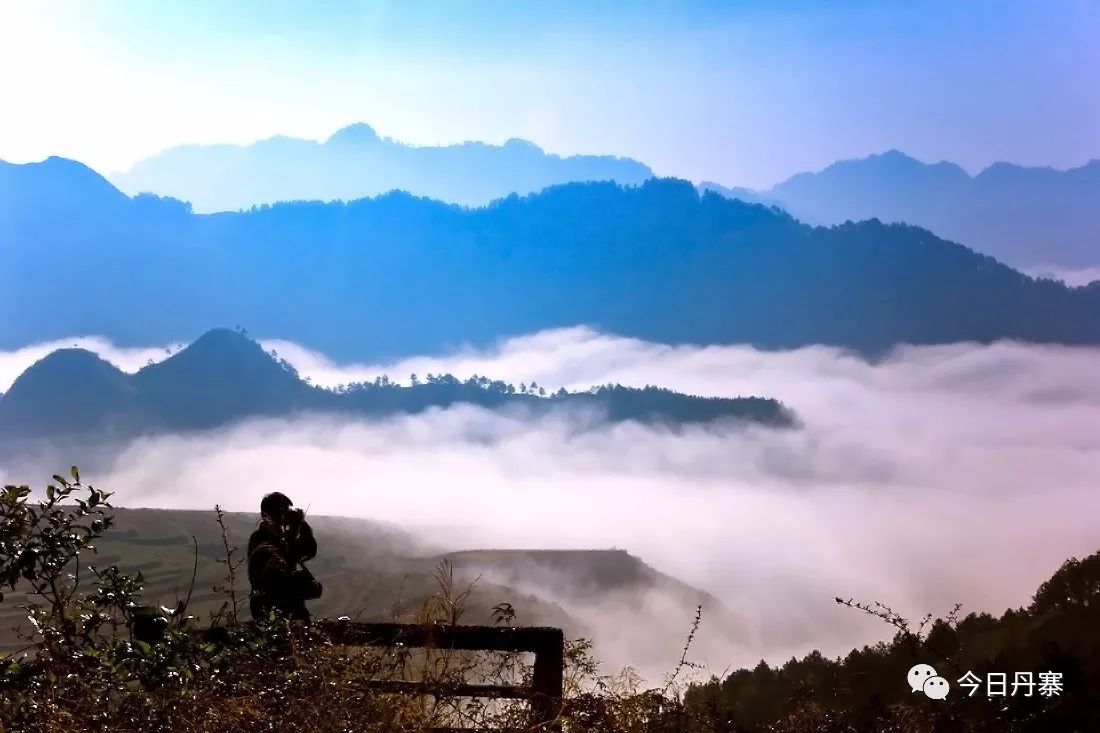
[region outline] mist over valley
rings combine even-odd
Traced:
[[[749,347],[677,347],[615,336],[577,327],[504,340],[492,347],[376,364],[346,364],[288,342],[267,342],[316,385],[343,385],[389,375],[407,385],[409,374],[491,375],[495,379],[583,391],[597,384],[654,385],[706,397],[775,396],[799,418],[796,428],[737,422],[680,424],[600,420],[587,410],[518,411],[462,402],[404,414],[255,416],[215,428],[148,434],[92,451],[95,481],[116,490],[122,505],[197,510],[222,507],[249,513],[267,491],[282,490],[317,514],[358,517],[393,525],[438,555],[464,550],[597,550],[617,547],[699,592],[673,591],[664,583],[586,597],[577,575],[519,560],[472,567],[467,575],[539,598],[535,618],[559,607],[576,629],[591,633],[609,666],[631,663],[658,677],[676,652],[697,599],[704,598],[703,657],[718,666],[782,660],[810,645],[832,655],[880,637],[879,624],[834,606],[834,595],[879,599],[916,617],[961,603],[973,612],[1020,605],[1066,556],[1088,554],[1095,537],[1092,516],[1100,403],[1095,349],[1004,343],[899,348],[877,362],[827,346],[769,353]],[[164,347],[119,348],[102,339],[78,339],[103,358],[134,371],[150,359],[170,359]],[[30,368],[44,349],[33,347],[0,355],[6,374]],[[61,437],[42,451],[60,461],[78,451],[80,441]],[[3,479],[16,480],[34,466],[8,458]],[[653,641],[646,655],[634,654],[642,637]],[[646,612],[624,624],[626,607]]]

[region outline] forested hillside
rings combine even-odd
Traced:
[[[895,628],[893,640],[854,650],[844,658],[830,659],[816,651],[781,665],[746,668],[688,690],[685,703],[692,716],[722,724],[698,729],[751,733],[770,731],[936,731],[1026,732],[1091,731],[1100,726],[1100,551],[1082,560],[1071,558],[1038,588],[1029,607],[1005,610],[1000,616],[976,611],[959,618],[955,612],[944,618],[907,621],[883,606],[871,605],[853,612],[874,612]],[[952,685],[947,701],[935,701],[912,691],[906,681],[907,671],[917,663],[931,664]],[[1056,673],[1058,686],[1041,688],[1041,675]],[[970,683],[958,683],[969,671],[980,684],[971,694]],[[1005,675],[1006,688],[1000,693],[996,675]],[[987,687],[990,674],[995,675],[992,691]]]
[[[470,210],[398,193],[349,203],[289,203],[238,213],[194,215],[184,203],[150,197],[126,198],[91,170],[70,161],[52,159],[38,165],[0,167],[0,237],[5,241],[5,267],[0,270],[0,311],[21,313],[0,323],[0,347],[93,332],[132,345],[185,340],[216,323],[242,324],[255,334],[298,341],[337,358],[370,358],[432,352],[556,326],[588,324],[607,331],[668,343],[747,343],[771,349],[830,343],[876,354],[898,343],[936,343],[1006,339],[1074,344],[1100,343],[1100,286],[1072,289],[1051,281],[1038,281],[922,229],[872,221],[813,229],[775,209],[700,193],[684,180],[652,180],[634,188],[605,183],[564,185]]]
[[[516,409],[540,415],[554,409],[584,409],[598,421],[634,421],[679,425],[726,420],[741,420],[776,426],[793,425],[794,414],[776,400],[762,397],[726,398],[694,397],[655,387],[640,389],[608,385],[581,392],[547,391],[536,384],[518,386],[480,376],[461,381],[450,375],[423,375],[407,386],[385,377],[326,390],[303,381],[291,366],[247,337],[225,328],[208,332],[189,347],[160,362],[128,375],[87,350],[71,349],[56,351],[30,367],[0,398],[0,435],[10,441],[55,437],[123,438],[138,434],[208,429],[252,417],[294,416],[303,413],[378,417],[462,404],[494,409]]]

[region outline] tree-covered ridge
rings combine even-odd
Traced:
[[[310,413],[376,416],[414,413],[464,404],[490,409],[515,409],[539,415],[558,409],[585,409],[598,421],[633,421],[679,425],[734,419],[779,426],[793,425],[793,414],[773,398],[715,398],[686,395],[652,386],[639,389],[610,384],[579,392],[549,391],[533,382],[517,385],[476,375],[462,381],[448,374],[411,375],[409,384],[398,383],[383,375],[368,382],[341,385],[332,389],[312,385],[275,353],[266,353],[260,345],[243,334],[225,329],[211,330],[187,348],[129,375],[86,350],[72,349],[58,350],[28,368],[0,398],[0,434],[12,438],[35,438],[63,432],[92,435],[106,431],[119,435],[162,431],[206,429],[253,417]],[[65,411],[69,418],[60,426],[52,416]]]
[[[352,398],[348,402],[364,412],[417,412],[430,407],[444,407],[463,403],[496,409],[517,404],[541,412],[558,406],[588,408],[610,421],[664,422],[671,425],[710,422],[726,418],[735,418],[777,425],[790,425],[794,417],[774,399],[755,397],[721,398],[687,395],[652,385],[636,388],[615,384],[601,385],[582,391],[570,392],[562,388],[549,392],[535,383],[517,385],[476,375],[462,381],[450,374],[430,375],[422,382],[414,378],[411,385],[405,386],[380,377],[377,381],[340,386],[334,391]]]
[[[943,618],[912,625],[882,605],[858,606],[839,597],[836,602],[878,615],[897,629],[893,640],[851,651],[845,658],[830,659],[816,651],[774,667],[762,662],[753,669],[742,669],[689,690],[684,703],[693,714],[723,721],[718,727],[704,730],[752,733],[767,731],[975,731],[1005,733],[1100,730],[1100,556],[1098,552],[1082,560],[1072,558],[1040,586],[1028,608],[1008,609],[999,617],[986,613],[971,613],[960,619],[955,611]],[[952,686],[947,701],[934,701],[911,691],[905,675],[917,663],[931,664]],[[1042,694],[1038,688],[1040,672],[1061,673],[1061,689],[1055,694]],[[1008,694],[990,696],[985,686],[990,673],[1007,675]],[[970,696],[970,688],[957,681],[970,671],[983,685]],[[1014,674],[1029,673],[1036,687],[1028,688]],[[1022,684],[1011,694],[1016,681]]]
[[[461,343],[486,346],[503,337],[580,324],[626,336],[672,344],[748,343],[768,349],[828,343],[877,355],[895,345],[1012,339],[1043,343],[1100,344],[1100,285],[1077,289],[1028,276],[923,229],[871,220],[828,228],[806,226],[780,210],[699,192],[687,181],[653,179],[632,188],[609,183],[574,183],[469,209],[397,193],[345,203],[285,203],[232,213],[196,215],[178,201],[145,196],[128,199],[79,164],[54,160],[37,167],[0,165],[0,230],[6,265],[0,271],[0,312],[19,312],[21,318],[0,320],[0,348],[82,333],[100,334],[122,345],[174,342],[216,323],[248,323],[253,331],[303,343],[341,360],[376,360],[445,350]]]

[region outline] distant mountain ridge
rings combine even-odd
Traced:
[[[314,387],[299,378],[295,371],[246,336],[227,329],[215,329],[166,359],[129,375],[84,349],[65,349],[54,352],[29,367],[0,398],[0,438],[25,440],[66,435],[120,437],[152,433],[215,428],[248,418],[289,416],[302,413],[378,416],[419,412],[434,407],[470,404],[492,409],[518,408],[538,413],[569,407],[591,409],[608,420],[679,425],[735,418],[782,427],[793,425],[793,415],[776,400],[750,397],[736,399],[695,397],[655,388],[604,387],[577,393],[558,392],[544,396],[485,379],[458,380],[444,375],[407,387],[383,380],[331,390]]]
[[[579,155],[563,157],[548,153],[529,141],[511,138],[501,146],[475,142],[444,146],[412,146],[379,136],[368,124],[358,123],[339,130],[324,142],[278,136],[247,145],[186,145],[170,149],[136,164],[130,170],[109,176],[120,189],[131,194],[149,192],[190,202],[198,212],[233,211],[259,205],[294,200],[347,201],[399,190],[452,203],[477,206],[513,193],[532,193],[551,185],[574,181],[615,181],[628,184],[640,183],[654,175],[647,166],[624,157]]]
[[[826,343],[878,356],[896,345],[1008,339],[1065,344],[1100,344],[1100,284],[1078,289],[1032,278],[920,228],[870,221],[827,228],[806,226],[780,210],[700,192],[689,182],[656,178],[634,187],[608,183],[566,184],[473,210],[398,193],[347,203],[289,203],[243,212],[197,215],[173,198],[110,196],[108,204],[89,204],[107,184],[79,164],[53,161],[45,172],[62,179],[45,193],[0,199],[0,241],[4,242],[4,267],[0,267],[0,312],[20,314],[0,321],[0,349],[84,333],[100,334],[123,346],[186,340],[214,323],[242,323],[259,336],[289,339],[342,360],[385,359],[491,344],[504,337],[581,324],[618,334],[669,344],[744,343],[771,349]],[[33,166],[11,166],[8,175],[46,175]]]
[[[520,598],[553,598],[569,615],[581,622],[582,636],[606,640],[609,645],[621,644],[629,649],[633,663],[649,671],[667,668],[670,653],[675,654],[684,623],[699,612],[703,624],[691,634],[699,648],[718,654],[744,645],[749,635],[746,630],[751,624],[747,618],[708,592],[660,571],[625,550],[565,550],[502,549],[450,552],[444,556],[463,582],[487,582],[515,590]],[[620,621],[628,617],[636,623],[628,629]],[[645,627],[646,632],[639,635],[636,629]]]
[[[547,153],[528,141],[513,139],[499,146],[475,142],[446,146],[410,146],[378,135],[368,124],[356,123],[338,131],[324,142],[279,136],[247,145],[185,145],[167,150],[109,177],[119,188],[131,194],[146,192],[191,202],[197,212],[246,209],[256,205],[297,200],[349,201],[399,190],[460,205],[479,206],[514,193],[525,194],[567,182],[611,181],[634,186],[654,176],[650,168],[634,159],[589,155],[561,157]],[[1100,268],[1100,160],[1066,170],[996,162],[974,176],[951,162],[925,163],[894,149],[864,158],[838,161],[819,171],[799,173],[767,190],[730,187],[704,180],[698,188],[755,203],[780,206],[808,224],[828,225],[871,219],[916,225],[1031,273],[1088,280],[1090,268]]]
[[[1066,170],[995,163],[974,176],[951,162],[924,163],[896,150],[862,159],[839,161],[816,173],[800,173],[766,191],[749,192],[753,199],[779,203],[793,215],[809,223],[827,225],[874,218],[917,225],[1022,269],[1082,269],[1100,266],[1100,159]]]
[[[487,550],[465,550],[447,553],[436,560],[446,559],[458,570],[474,576],[484,576],[506,585],[521,585],[525,579],[530,583],[537,572],[547,577],[540,579],[559,594],[569,593],[579,596],[598,598],[613,592],[648,590],[661,587],[685,599],[689,608],[703,602],[708,608],[721,603],[713,596],[656,570],[629,552],[620,549],[602,550],[491,549]],[[547,580],[561,583],[556,588]]]

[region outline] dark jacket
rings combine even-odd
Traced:
[[[275,610],[290,618],[309,620],[309,614],[304,601],[320,596],[320,586],[310,573],[300,563],[313,558],[318,550],[311,527],[304,521],[300,523],[294,536],[289,536],[267,521],[263,521],[250,537],[248,545],[248,576],[252,588],[251,609],[253,617],[257,619],[266,618],[271,610]]]

